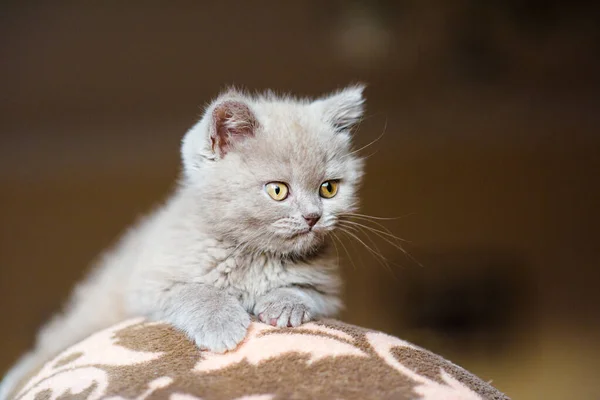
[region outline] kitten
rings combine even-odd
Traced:
[[[210,104],[201,120],[187,132],[182,143],[183,176],[177,189],[168,201],[127,233],[112,252],[107,253],[85,281],[77,286],[66,309],[51,320],[39,333],[35,349],[21,359],[5,378],[0,390],[0,399],[4,399],[19,381],[50,357],[96,331],[133,316],[141,316],[166,321],[187,334],[200,348],[220,352],[234,349],[245,337],[251,314],[272,325],[294,327],[318,317],[335,315],[341,307],[336,259],[331,250],[328,234],[335,229],[337,220],[357,207],[357,187],[363,172],[363,161],[352,152],[350,130],[363,114],[363,86],[351,86],[328,96],[311,101],[273,95],[252,96],[233,90],[226,91]]]

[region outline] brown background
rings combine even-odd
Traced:
[[[3,328],[0,332],[0,370],[4,370],[30,344],[36,328],[59,306],[91,260],[135,218],[168,194],[179,171],[178,148],[181,135],[198,119],[200,107],[228,83],[314,96],[357,80],[368,82],[368,115],[357,134],[357,145],[366,145],[385,131],[383,138],[363,151],[370,156],[363,194],[363,213],[404,218],[385,222],[386,227],[411,242],[406,247],[421,266],[374,236],[378,248],[390,262],[389,271],[356,242],[345,241],[353,262],[342,252],[347,285],[344,320],[396,334],[452,359],[517,399],[599,398],[597,375],[600,362],[599,226],[600,126],[599,101],[600,33],[597,7],[581,2],[503,1],[416,1],[327,2],[303,1],[252,4],[248,2],[191,3],[115,2],[64,4],[56,2],[2,2],[0,17],[0,297]]]

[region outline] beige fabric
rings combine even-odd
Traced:
[[[306,324],[297,328],[277,328],[257,322],[252,323],[247,338],[236,350],[225,354],[201,352],[181,333],[163,323],[153,323],[137,319],[127,321],[93,335],[62,353],[49,362],[18,390],[16,399],[168,399],[172,400],[231,399],[261,400],[286,399],[509,399],[503,394],[470,373],[438,356],[395,337],[330,320]]]

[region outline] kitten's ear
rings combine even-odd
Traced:
[[[226,98],[214,105],[211,115],[212,119],[209,131],[209,138],[212,151],[222,157],[228,152],[234,143],[247,137],[254,136],[257,125],[256,119],[248,104],[243,99],[237,98]]]
[[[361,118],[364,112],[364,101],[363,92],[366,86],[362,84],[356,84],[336,92],[326,97],[317,100],[311,105],[318,108],[328,122],[330,122],[338,131],[343,132],[350,130]]]
[[[254,135],[258,125],[257,119],[251,109],[248,99],[238,92],[231,90],[220,96],[209,105],[200,121],[187,132],[183,139],[181,152],[185,171],[188,173],[199,168],[202,163],[207,160],[215,160],[224,157],[237,142]]]

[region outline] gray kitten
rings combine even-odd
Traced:
[[[132,316],[143,316],[168,322],[184,332],[201,348],[219,352],[234,349],[245,337],[251,314],[272,325],[294,327],[318,317],[334,315],[341,307],[336,257],[332,255],[328,237],[344,214],[354,211],[357,204],[356,189],[362,174],[363,161],[351,151],[350,130],[363,114],[363,86],[352,86],[326,97],[311,101],[273,95],[251,96],[232,90],[225,92],[210,104],[201,120],[187,132],[182,143],[183,176],[177,190],[167,202],[126,234],[115,249],[106,254],[87,279],[77,286],[68,306],[39,332],[35,349],[21,359],[0,385],[0,399],[4,399],[20,380],[50,357],[94,332]]]

